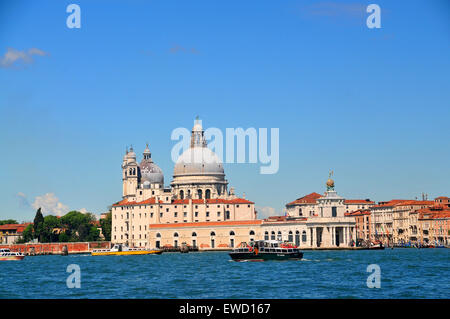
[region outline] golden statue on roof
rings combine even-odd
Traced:
[[[331,179],[331,175],[332,177],[334,173],[332,169],[329,173],[329,178],[326,183],[327,189],[327,191],[334,191],[334,185],[335,187],[334,181],[335,180]]]

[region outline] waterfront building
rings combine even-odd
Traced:
[[[392,210],[392,242],[395,244],[401,244],[409,242],[416,242],[417,240],[418,228],[416,211],[420,209],[423,209],[433,205],[433,201],[426,201],[410,200],[408,201],[400,202],[393,205]]]
[[[370,210],[366,209],[360,209],[350,213],[346,213],[346,216],[350,216],[355,218],[356,237],[356,241],[361,243],[362,241],[366,242],[370,241],[372,237],[371,234],[371,214]]]
[[[168,187],[164,187],[164,176],[162,171],[153,160],[148,145],[144,149],[142,162],[138,163],[133,148],[127,149],[122,162],[122,200],[112,205],[112,243],[120,243],[136,247],[177,247],[183,243],[203,249],[226,249],[233,248],[241,242],[263,239],[274,239],[290,242],[304,248],[345,248],[351,246],[356,241],[355,218],[346,214],[355,210],[368,208],[375,204],[369,200],[347,200],[336,193],[333,179],[329,178],[326,184],[327,189],[324,194],[312,193],[286,205],[287,216],[278,216],[261,220],[257,219],[254,202],[236,195],[233,187],[229,187],[225,175],[223,165],[219,158],[208,148],[201,123],[197,120],[191,132],[190,147],[178,159],[173,170],[173,179]]]
[[[326,182],[327,190],[323,195],[316,193],[312,193],[287,204],[286,203],[287,216],[286,220],[265,220],[262,226],[264,230],[265,238],[270,235],[271,240],[275,234],[277,239],[281,239],[294,237],[294,242],[303,246],[311,248],[327,248],[348,247],[356,240],[355,233],[355,221],[354,217],[346,216],[347,206],[343,197],[339,196],[335,190],[335,183],[330,177]]]
[[[393,211],[396,204],[402,203],[408,201],[401,199],[396,199],[384,202],[380,202],[370,208],[371,214],[371,230],[372,240],[381,241],[384,243],[392,242],[393,238]]]
[[[10,224],[0,225],[0,244],[15,244],[19,238],[21,238],[23,232],[27,226],[31,224],[32,223],[25,223],[23,224]]]
[[[432,207],[421,209],[415,212],[418,214],[418,225],[419,223],[418,232],[419,242],[422,244],[445,245],[447,246],[450,245],[450,210],[448,207],[438,206],[432,206]]]
[[[256,212],[252,201],[236,196],[233,186],[228,190],[228,182],[225,178],[223,165],[219,158],[208,148],[201,123],[197,120],[191,132],[191,141],[190,146],[178,159],[175,165],[171,187],[164,187],[164,176],[162,171],[153,160],[148,146],[144,149],[142,161],[138,164],[133,148],[127,150],[122,162],[122,170],[123,192],[122,200],[112,205],[112,242],[125,244],[136,247],[154,247],[179,244],[183,242],[200,244],[200,239],[195,240],[193,234],[197,234],[199,238],[203,236],[203,229],[197,230],[193,225],[200,227],[213,227],[210,223],[215,222],[214,226],[221,229],[217,234],[222,234],[222,230],[229,233],[227,239],[216,241],[217,245],[232,242],[232,228],[228,232],[229,222],[234,222],[233,226],[237,226],[239,221],[244,221],[239,231],[247,234],[245,239],[249,241],[252,224],[247,222],[256,220]],[[202,244],[211,245],[209,239]]]

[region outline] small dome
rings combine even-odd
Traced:
[[[164,176],[162,171],[153,161],[143,160],[139,165],[141,177],[141,182],[145,184],[147,181],[151,184],[157,183],[158,184],[164,184]]]
[[[174,176],[181,175],[224,175],[224,171],[222,162],[215,153],[208,148],[198,146],[200,147],[192,147],[186,150],[178,159],[175,165],[174,170]]]

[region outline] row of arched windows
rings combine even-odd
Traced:
[[[206,199],[210,199],[211,197],[211,191],[212,190],[208,189],[205,192],[205,197]],[[199,199],[203,199],[203,190],[199,189],[198,188],[197,193]],[[185,198],[185,195],[184,190],[180,190],[179,195],[181,200]],[[190,197],[191,195],[191,191],[189,190],[187,190],[187,197]]]
[[[255,234],[256,233],[252,230],[250,230],[249,234],[250,236],[254,236]],[[232,229],[229,233],[230,236],[235,236],[235,233]],[[210,236],[212,237],[216,235],[214,231],[211,231]],[[179,237],[179,235],[176,231],[173,235],[173,237]],[[156,236],[157,238],[161,238],[161,234],[159,233],[157,233]],[[193,232],[192,235],[192,237],[196,237],[197,236],[196,232]],[[267,235],[267,232],[266,233]]]
[[[294,233],[291,231],[289,231],[288,236],[288,242],[295,243],[297,246],[300,245],[300,231],[296,230],[298,231],[295,231],[295,240],[294,237]],[[282,241],[282,232],[280,231],[279,230],[276,234],[273,230],[270,234],[270,240],[277,240]],[[307,239],[307,235],[306,231],[303,231],[301,235],[301,241],[306,243]],[[269,240],[269,233],[267,230],[264,235],[264,240]]]

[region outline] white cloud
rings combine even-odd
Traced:
[[[27,207],[31,206],[30,205],[27,198],[25,194],[21,192],[17,193],[16,195],[19,201],[20,206]]]
[[[276,209],[272,207],[268,206],[263,207],[259,206],[256,206],[255,208],[258,214],[257,213],[257,218],[260,219],[264,219],[269,217],[270,216],[278,216],[283,214],[281,213],[276,211]]]
[[[54,193],[48,193],[44,195],[36,197],[34,203],[33,201],[32,207],[35,209],[41,208],[43,213],[46,214],[53,214],[59,216],[61,216],[68,212],[69,207],[61,203],[55,195]]]
[[[10,67],[20,62],[27,64],[33,63],[33,56],[37,55],[38,56],[43,56],[50,55],[44,51],[37,48],[32,48],[27,51],[25,50],[21,51],[13,48],[8,48],[6,53],[0,59],[0,66],[5,68]]]

